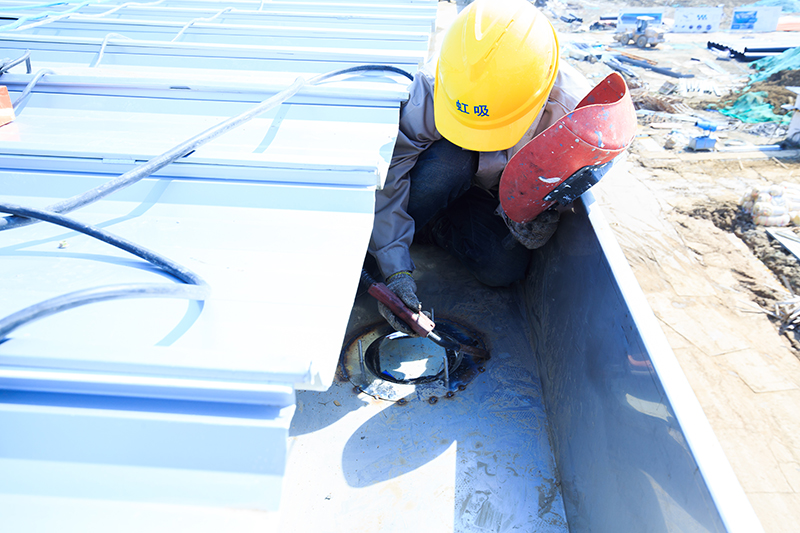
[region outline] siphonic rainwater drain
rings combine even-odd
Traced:
[[[377,398],[402,403],[417,399],[434,404],[441,398],[446,399],[454,397],[457,392],[466,390],[468,383],[481,372],[486,361],[464,350],[447,349],[426,338],[406,335],[395,331],[384,321],[365,329],[344,345],[342,361],[344,373],[357,390]],[[485,349],[485,345],[475,332],[463,325],[437,317],[435,330],[467,346]]]

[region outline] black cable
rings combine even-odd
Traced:
[[[94,189],[52,205],[43,210],[0,202],[0,212],[8,213],[13,216],[0,218],[0,231],[28,225],[37,221],[45,221],[80,232],[122,249],[142,258],[174,276],[186,284],[118,284],[73,292],[35,304],[6,317],[0,320],[0,343],[13,330],[32,321],[72,308],[96,302],[122,298],[167,297],[205,300],[211,292],[208,284],[193,272],[167,258],[127,240],[95,227],[61,215],[94,202],[112,193],[135,183],[193,151],[209,141],[289,99],[305,84],[314,85],[336,76],[352,72],[373,71],[387,71],[401,74],[413,80],[413,76],[404,70],[389,65],[360,65],[319,75],[307,81],[299,77],[291,86],[238,116],[226,120],[141,165]],[[36,83],[47,71],[41,71],[31,83],[15,105],[24,99]]]
[[[26,324],[57,313],[88,304],[118,299],[149,298],[175,298],[204,301],[208,295],[206,288],[194,285],[182,284],[142,284],[120,284],[103,286],[77,291],[46,300],[25,308],[3,318],[0,322],[0,343],[2,343],[12,331]]]
[[[106,231],[56,213],[0,202],[0,211],[18,216],[38,219],[86,234],[137,256],[145,260],[185,283],[183,284],[118,284],[77,291],[53,298],[27,307],[0,320],[0,341],[6,338],[10,332],[25,324],[56,313],[87,304],[121,298],[144,298],[163,297],[202,300],[207,299],[210,293],[210,287],[200,276],[183,266],[153,251]]]
[[[329,72],[317,76],[308,81],[308,85],[314,85],[333,77],[352,72],[371,71],[387,71],[397,73],[403,75],[413,82],[414,76],[400,68],[388,65],[359,65],[356,66]]]
[[[186,283],[198,285],[206,285],[205,281],[196,274],[179,264],[153,251],[136,244],[128,240],[96,227],[59,214],[38,209],[0,202],[0,212],[10,213],[20,216],[34,218],[64,227],[90,236],[126,251],[151,263]]]

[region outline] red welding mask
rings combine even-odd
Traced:
[[[635,111],[626,83],[619,73],[612,73],[589,92],[573,111],[567,114],[531,140],[510,159],[502,174],[499,189],[502,208],[510,219],[522,223],[528,222],[556,203],[565,205],[579,196],[595,183],[604,172],[590,172],[608,163],[627,148],[635,134],[637,126]]]

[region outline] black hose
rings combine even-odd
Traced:
[[[18,216],[38,219],[80,232],[126,251],[147,261],[183,282],[183,284],[122,284],[105,286],[73,292],[35,304],[12,314],[0,320],[0,341],[6,338],[9,333],[21,326],[33,321],[56,313],[87,304],[121,298],[180,298],[194,300],[206,300],[210,293],[210,287],[200,276],[183,266],[153,251],[106,231],[56,213],[0,202],[0,211]]]

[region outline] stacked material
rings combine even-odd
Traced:
[[[740,203],[744,212],[751,215],[755,224],[766,226],[786,226],[791,225],[800,226],[800,185],[784,182],[778,185],[755,187],[748,190],[742,198]]]

